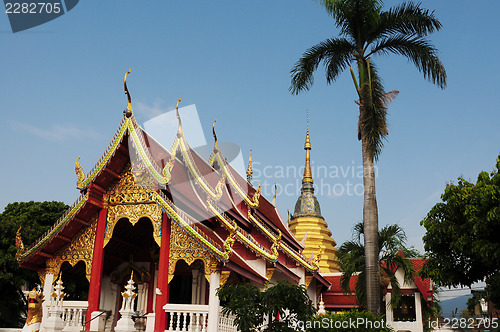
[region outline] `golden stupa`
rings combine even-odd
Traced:
[[[321,258],[319,264],[319,271],[322,273],[332,273],[340,271],[337,255],[336,243],[332,237],[332,233],[328,228],[328,226],[321,214],[320,206],[318,201],[314,194],[313,181],[310,163],[310,156],[311,144],[309,134],[309,126],[307,123],[307,131],[304,149],[306,150],[306,159],[303,179],[302,182],[301,194],[296,203],[294,212],[289,224],[290,230],[299,241],[305,239],[305,248],[302,254],[307,258],[313,255],[315,256],[321,253]]]

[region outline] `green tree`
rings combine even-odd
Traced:
[[[303,285],[295,285],[285,281],[280,281],[263,291],[256,286],[250,283],[239,285],[227,284],[218,289],[217,293],[223,307],[222,314],[226,315],[230,314],[235,315],[235,324],[241,332],[260,331],[295,331],[292,327],[292,319],[300,321],[305,321],[311,318],[315,314],[315,309],[312,304]],[[267,318],[267,325],[263,325]]]
[[[60,216],[68,207],[64,203],[58,202],[21,202],[8,204],[0,217],[0,288],[2,291],[2,296],[0,296],[0,327],[22,327],[24,323],[23,314],[26,312],[27,304],[22,292],[22,287],[27,286],[28,290],[39,284],[39,280],[36,271],[20,268],[15,256],[16,252],[15,241],[16,233],[20,226],[23,240],[25,244],[29,244],[33,242],[45,232]]]
[[[414,269],[409,257],[414,257],[419,254],[412,248],[405,248],[406,238],[405,231],[397,224],[383,227],[379,233],[379,247],[377,253],[380,259],[379,274],[382,278],[383,282],[379,284],[379,288],[384,287],[384,283],[390,283],[392,288],[392,306],[396,307],[401,296],[400,285],[395,275],[395,271],[399,267],[403,269],[405,281],[411,281],[415,273]],[[358,279],[355,288],[355,293],[357,300],[361,307],[366,308],[366,271],[365,266],[366,262],[364,257],[365,253],[362,237],[364,237],[364,230],[363,223],[358,223],[354,226],[352,240],[344,242],[338,250],[338,257],[340,261],[340,267],[343,273],[341,279],[341,285],[346,292],[351,292],[349,284],[351,278],[359,272]],[[403,251],[403,255],[398,254],[401,248]],[[381,303],[382,297],[377,300]]]
[[[422,275],[430,277],[440,286],[469,286],[474,282],[486,280],[490,300],[498,306],[500,305],[500,241],[498,237],[500,233],[500,154],[497,159],[496,170],[490,173],[482,172],[478,175],[476,184],[459,177],[457,184],[450,183],[446,187],[441,197],[442,201],[433,207],[421,223],[426,229],[426,233],[423,238],[424,246],[428,259],[423,268]]]
[[[328,39],[306,50],[291,71],[292,78],[290,90],[294,95],[309,89],[314,83],[313,74],[322,62],[325,66],[327,83],[331,84],[354,62],[357,67],[357,78],[351,67],[351,73],[359,99],[358,138],[362,144],[364,195],[363,220],[365,227],[365,248],[367,283],[367,300],[368,310],[376,313],[380,312],[379,300],[378,247],[378,212],[376,199],[374,163],[379,157],[384,140],[388,134],[386,115],[388,103],[395,97],[397,91],[385,92],[380,76],[371,58],[377,55],[392,53],[404,56],[415,65],[425,78],[442,88],[446,87],[446,72],[437,55],[437,50],[427,38],[427,35],[441,28],[441,24],[432,12],[410,2],[401,4],[386,11],[382,10],[383,0],[319,0],[326,10],[333,18],[341,37]]]

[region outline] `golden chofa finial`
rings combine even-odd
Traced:
[[[275,181],[274,188],[275,191],[274,194],[272,201],[272,205],[276,206],[277,189],[277,185]]]
[[[252,149],[250,149],[249,161],[247,171],[247,181],[250,183],[252,179],[253,172],[252,165]]]
[[[309,133],[309,113],[307,110],[307,125],[306,138],[304,146],[304,148],[306,151],[306,159],[304,172],[304,176],[302,182],[303,183],[313,183],[311,168],[310,163],[310,155],[311,145]]]
[[[178,130],[178,134],[182,134],[183,132],[182,128],[182,124],[178,109],[179,105],[180,101],[181,103],[182,98],[181,96],[177,102],[176,107],[176,115],[178,120],[179,126]]]
[[[216,118],[213,122],[212,127],[212,131],[214,139],[214,152],[217,152],[218,150],[218,143],[217,136],[215,130],[215,124],[217,120]]]
[[[128,119],[129,118],[131,117],[133,113],[132,112],[131,97],[127,87],[127,82],[126,84],[127,76],[130,72],[131,74],[131,69],[129,69],[128,73],[127,71],[124,77],[124,89],[126,96],[127,94],[128,103],[127,108],[124,112],[124,113]]]

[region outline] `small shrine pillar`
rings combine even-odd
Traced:
[[[135,332],[134,322],[132,316],[135,312],[134,307],[137,294],[134,292],[136,288],[134,286],[133,275],[133,271],[132,271],[130,279],[125,287],[125,291],[121,293],[123,299],[122,302],[122,306],[119,311],[121,318],[117,322],[115,329],[115,331],[120,332]]]
[[[213,267],[210,275],[209,296],[209,302],[208,317],[207,332],[214,332],[218,331],[220,301],[216,293],[216,291],[220,284],[220,270]]]
[[[93,312],[100,310],[100,298],[102,282],[102,276],[104,257],[104,238],[107,220],[107,208],[102,208],[99,213],[98,221],[93,251],[93,256],[91,272],[91,277],[89,286],[88,301],[88,307],[86,317],[87,322],[91,320]],[[90,328],[90,324],[89,323],[84,327],[87,332]]]
[[[59,278],[54,289],[50,296],[50,300],[47,299],[46,301],[50,302],[48,309],[48,318],[43,321],[43,328],[45,331],[56,332],[61,332],[64,328],[64,322],[61,317],[63,312],[63,299],[66,294],[62,292],[63,288],[61,278]]]

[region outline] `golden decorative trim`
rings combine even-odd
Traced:
[[[127,165],[122,173],[119,181],[110,189],[105,197],[108,204],[107,224],[103,246],[104,248],[112,237],[114,228],[119,220],[123,218],[129,219],[130,224],[135,225],[141,218],[146,217],[151,221],[153,228],[153,236],[158,246],[161,246],[161,235],[162,213],[161,209],[156,203],[154,199],[156,192],[151,189],[145,189],[137,185],[130,165]]]
[[[131,204],[144,203],[151,203],[155,202],[154,199],[155,191],[152,189],[145,189],[141,186],[136,185],[134,174],[130,165],[127,165],[124,170],[120,175],[120,179],[108,192],[106,196],[108,200],[109,205]]]
[[[45,281],[46,271],[44,270],[38,270],[37,272],[39,279],[41,283],[42,288],[44,287]]]
[[[309,286],[313,278],[313,276],[305,276],[305,288],[307,289]]]
[[[156,243],[161,247],[161,224],[162,212],[160,207],[156,204],[138,204],[136,205],[123,205],[109,206],[108,208],[107,223],[105,236],[103,246],[104,247],[108,244],[112,237],[115,226],[120,219],[125,218],[134,226],[140,219],[144,217],[149,219],[153,226],[153,236]]]
[[[270,281],[274,273],[275,269],[276,268],[267,268],[266,271],[266,277],[268,280],[269,281]]]
[[[220,278],[220,282],[219,285],[222,286],[226,283],[230,276],[231,271],[222,271],[221,274]]]
[[[213,258],[207,250],[206,250],[185,232],[181,228],[178,224],[173,222],[171,225],[170,244],[170,250],[168,280],[169,284],[174,276],[176,264],[180,260],[186,262],[189,266],[197,260],[203,261],[205,278],[210,282],[210,273],[212,272],[212,268],[214,264],[218,263],[216,259]]]
[[[90,226],[83,229],[76,235],[70,243],[62,248],[55,254],[53,258],[47,260],[45,273],[50,273],[55,276],[59,274],[63,262],[68,262],[71,266],[75,266],[79,261],[83,261],[86,266],[86,278],[90,281],[94,245],[97,226],[97,216],[93,218]]]

